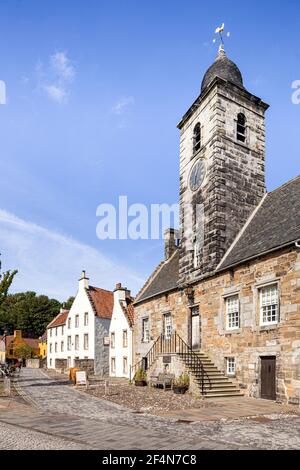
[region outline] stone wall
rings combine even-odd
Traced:
[[[74,367],[87,372],[87,376],[95,374],[94,373],[94,360],[92,359],[75,359],[74,363]]]
[[[259,259],[240,266],[233,270],[208,277],[194,285],[193,303],[199,306],[201,322],[201,347],[220,370],[225,372],[225,361],[228,356],[236,357],[236,380],[249,396],[260,397],[260,356],[276,356],[276,376],[277,400],[283,402],[298,403],[300,391],[300,252],[294,248],[287,249],[267,255]],[[147,354],[154,340],[162,333],[163,313],[172,312],[173,327],[185,341],[189,341],[190,304],[185,294],[179,290],[168,295],[163,295],[135,306],[135,317],[134,344],[137,361]],[[269,326],[260,326],[259,317],[259,290],[265,283],[278,282],[280,301],[280,320],[278,324]],[[225,297],[229,294],[238,294],[240,304],[240,329],[232,331],[226,330],[225,319]],[[142,319],[149,315],[151,341],[145,344],[141,343],[141,335]]]
[[[109,346],[104,344],[104,337],[109,335],[109,330],[110,320],[103,319],[95,316],[95,354],[94,371],[96,375],[105,376],[109,376]]]
[[[67,368],[67,359],[56,358],[55,361],[55,369],[62,372],[63,373]]]

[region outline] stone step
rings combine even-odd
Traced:
[[[213,398],[232,397],[240,397],[245,395],[243,393],[239,391],[233,392],[226,392],[224,391],[220,392],[210,391],[210,392],[203,394],[203,398]]]

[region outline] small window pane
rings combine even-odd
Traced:
[[[238,329],[240,325],[239,310],[239,299],[237,295],[236,296],[232,296],[227,298],[226,301],[226,315],[227,329]]]

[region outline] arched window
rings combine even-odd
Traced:
[[[193,137],[193,151],[194,153],[201,149],[201,126],[198,122],[194,128]]]
[[[237,117],[237,140],[241,142],[245,142],[246,138],[246,119],[244,114],[243,113],[239,113]]]

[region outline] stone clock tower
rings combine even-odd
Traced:
[[[241,73],[236,65],[228,59],[221,45],[217,57],[213,64],[207,71],[203,78],[200,95],[185,114],[178,126],[180,130],[180,208],[181,240],[179,274],[180,283],[184,285],[214,271],[224,255],[254,209],[260,202],[265,192],[265,127],[264,116],[268,105],[245,89]]]

